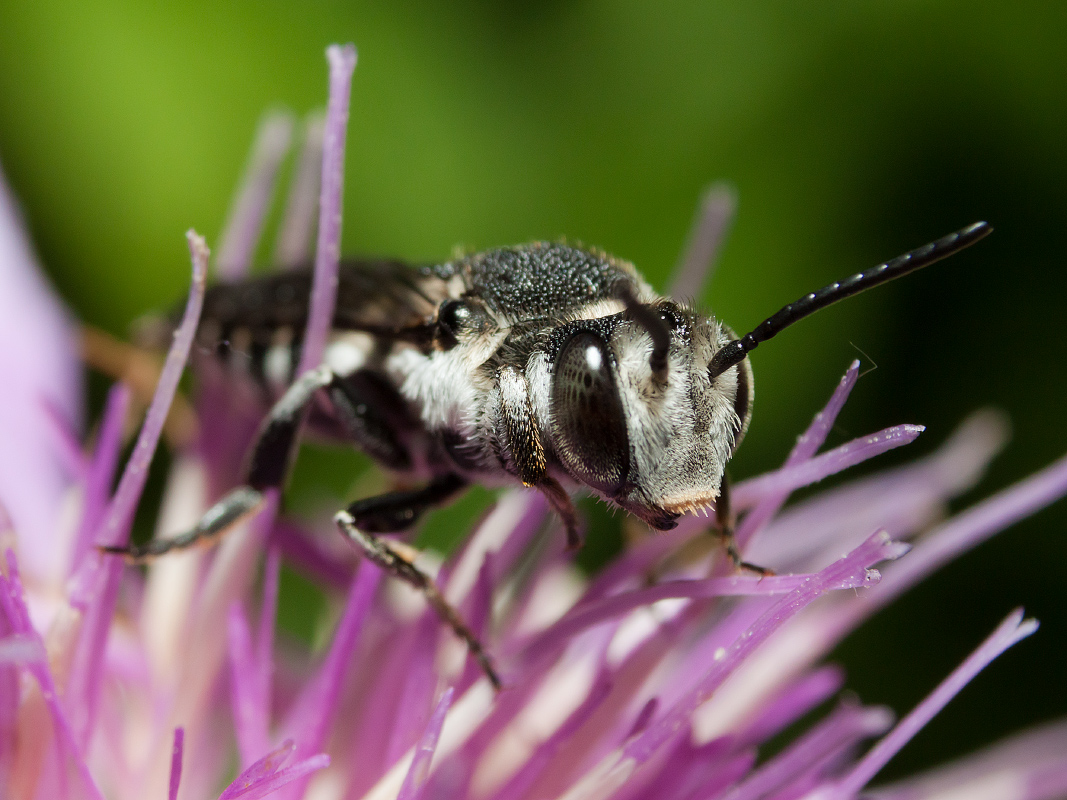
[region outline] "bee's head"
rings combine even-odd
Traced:
[[[656,300],[647,287],[639,285],[647,298],[640,301],[626,284],[619,288],[625,311],[596,319],[576,320],[557,328],[548,355],[552,363],[549,429],[551,444],[569,474],[601,495],[660,529],[672,528],[679,514],[708,507],[719,494],[724,468],[747,428],[751,411],[752,379],[747,353],[789,326],[828,305],[935,262],[984,238],[992,230],[986,222],[978,222],[908,253],[810,293],[787,305],[740,338],[713,320],[668,301]]]
[[[708,507],[718,495],[724,469],[747,428],[751,412],[752,374],[747,358],[714,377],[708,367],[717,352],[736,336],[713,320],[666,300],[646,305],[630,300],[626,311],[608,317],[571,323],[558,333],[552,352],[550,440],[559,460],[575,479],[658,529],[672,529],[679,514]]]

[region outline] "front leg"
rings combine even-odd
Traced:
[[[560,483],[547,473],[547,460],[544,445],[534,417],[532,404],[529,397],[529,387],[525,377],[516,367],[506,366],[497,373],[502,419],[508,454],[520,479],[524,485],[538,489],[544,494],[562,520],[566,529],[568,548],[575,551],[582,546],[578,515],[567,493]]]
[[[180,550],[207,543],[217,538],[233,527],[237,522],[255,512],[261,507],[266,489],[281,488],[293,459],[304,412],[317,390],[330,385],[337,378],[331,370],[323,365],[307,372],[297,379],[271,409],[256,438],[251,455],[246,482],[228,493],[208,510],[191,530],[169,539],[156,539],[142,545],[102,546],[101,551],[124,556],[130,563],[142,563],[173,550]]]

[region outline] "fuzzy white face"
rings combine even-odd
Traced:
[[[751,371],[747,359],[711,381],[707,366],[716,352],[734,336],[728,329],[699,314],[675,307],[666,381],[656,380],[649,363],[654,343],[646,330],[635,322],[624,322],[613,329],[607,340],[593,331],[578,333],[559,351],[551,378],[549,438],[561,462],[573,478],[657,528],[670,528],[681,513],[707,508],[718,495],[724,468],[746,429],[751,410]]]

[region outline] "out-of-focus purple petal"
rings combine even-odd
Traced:
[[[287,519],[278,519],[272,528],[270,538],[271,546],[276,546],[285,557],[288,563],[309,574],[316,582],[342,591],[351,584],[353,570],[353,549],[338,537],[331,537],[326,541],[303,530]],[[343,549],[330,546],[335,543],[343,545]]]
[[[959,514],[932,532],[916,545],[911,555],[888,571],[879,592],[871,598],[876,607],[880,607],[936,569],[995,533],[1063,497],[1067,492],[1067,455],[1034,475],[1004,490]]]
[[[277,547],[270,547],[267,556],[263,581],[263,594],[255,653],[262,696],[269,717],[269,707],[273,667],[272,660],[281,568],[281,555]]]
[[[1058,720],[1017,734],[950,764],[896,783],[864,791],[864,796],[876,800],[931,800],[938,797],[971,797],[994,796],[1008,800],[1051,800],[1067,795],[1067,720]]]
[[[37,682],[50,715],[55,737],[51,743],[50,751],[55,762],[55,771],[48,776],[50,783],[55,786],[56,796],[67,798],[70,779],[74,779],[83,795],[103,800],[103,796],[96,785],[82,756],[83,748],[79,746],[73,729],[61,703],[56,685],[47,661],[32,661],[24,665]],[[36,640],[43,650],[44,643],[30,621],[15,555],[10,549],[5,552],[7,575],[0,574],[0,617],[8,630]]]
[[[319,225],[310,311],[297,375],[320,365],[332,320],[337,290],[342,214],[342,198],[345,148],[352,74],[356,64],[356,48],[350,44],[344,46],[332,45],[326,50],[330,68],[330,86],[324,135],[321,189],[319,211]]]
[[[1017,609],[1011,613],[991,635],[925,699],[895,726],[893,730],[875,745],[845,777],[836,783],[827,798],[853,798],[907,742],[911,740],[952,698],[984,668],[1007,649],[1036,631],[1038,624],[1036,620],[1023,618],[1023,610]]]
[[[229,792],[239,790],[274,774],[292,757],[296,750],[296,743],[290,739],[286,739],[283,743],[257,760],[240,774],[221,796],[219,800],[228,800]]]
[[[668,285],[667,295],[685,301],[695,300],[710,280],[717,260],[734,218],[737,205],[737,192],[730,184],[719,182],[708,187],[703,194],[689,233],[686,245]]]
[[[95,448],[85,483],[82,517],[76,537],[71,560],[71,569],[82,563],[92,544],[92,538],[99,528],[107,505],[122,444],[122,429],[129,407],[132,392],[124,383],[113,384],[109,390]]]
[[[904,424],[890,427],[871,435],[859,438],[809,460],[739,483],[733,491],[732,500],[739,510],[751,507],[765,497],[790,492],[798,488],[809,485],[889,450],[911,443],[925,430],[925,426]]]
[[[445,717],[451,705],[455,689],[449,687],[443,694],[436,706],[415,749],[411,764],[396,800],[417,800],[423,796],[423,790]]]
[[[314,112],[305,119],[303,130],[303,144],[277,237],[274,253],[274,263],[281,267],[291,269],[310,262],[312,238],[316,216],[322,169],[322,158],[325,118],[321,112]]]
[[[481,642],[486,643],[490,627],[495,586],[494,582],[497,572],[494,566],[494,553],[487,552],[467,604],[462,610],[470,628]],[[465,688],[482,676],[482,670],[473,658],[467,658],[462,677],[458,684],[459,687]]]
[[[280,570],[280,553],[273,546],[268,553],[263,583],[263,599],[256,641],[253,645],[248,621],[241,603],[236,601],[231,606],[228,613],[229,647],[231,671],[231,695],[238,746],[242,765],[248,765],[254,762],[257,756],[268,748],[273,667],[273,639]]]
[[[282,767],[296,751],[296,744],[291,740],[286,740],[282,745],[254,763],[234,780],[220,795],[219,800],[255,800],[329,765],[330,759],[326,754],[318,754],[298,762],[289,767]]]
[[[836,388],[826,406],[816,414],[808,428],[798,439],[786,460],[784,467],[792,467],[811,459],[822,445],[856,383],[859,373],[859,361],[855,360],[851,364]],[[758,503],[742,520],[735,531],[735,538],[739,547],[743,547],[762,527],[766,521],[775,515],[788,498],[788,493],[783,492],[764,496]]]
[[[0,665],[37,663],[44,662],[48,657],[41,641],[36,637],[25,634],[12,634],[0,638]]]
[[[298,700],[284,729],[298,744],[297,755],[305,757],[320,750],[324,745],[330,725],[338,711],[340,691],[345,671],[349,664],[364,621],[380,580],[381,571],[364,561],[353,580],[345,610],[336,630],[330,649],[318,672],[311,680]],[[305,783],[300,782],[284,796],[301,797]]]
[[[221,795],[219,800],[257,800],[275,792],[279,789],[299,780],[303,784],[311,774],[329,766],[330,758],[327,754],[321,753],[297,762],[291,766],[281,769],[269,776],[265,777],[254,783],[240,788],[231,793],[229,789]]]
[[[743,730],[739,737],[741,741],[756,744],[770,738],[839,691],[844,684],[844,672],[839,666],[828,665],[803,676],[765,703],[758,717]]]
[[[257,755],[263,752],[269,744],[264,716],[263,699],[259,690],[259,671],[254,657],[248,622],[240,603],[235,602],[228,612],[228,641],[229,647],[231,703],[233,710],[235,732],[242,766],[254,763]]]
[[[271,112],[261,121],[240,188],[237,193],[226,224],[220,237],[216,258],[216,272],[222,281],[237,281],[246,274],[251,263],[274,192],[278,169],[289,150],[293,124],[292,116],[286,112]]]
[[[610,693],[613,686],[609,678],[602,676],[593,686],[586,697],[581,703],[548,739],[538,745],[520,768],[493,796],[497,800],[508,800],[512,798],[524,796],[551,763],[561,749],[565,747],[568,741],[590,718]]]
[[[886,708],[864,708],[847,702],[801,736],[775,757],[763,764],[740,784],[725,795],[723,800],[756,800],[804,778],[808,774],[820,775],[824,765],[867,738],[881,734],[892,724],[893,714]]]
[[[174,731],[173,747],[169,783],[169,789],[168,796],[169,800],[177,800],[178,791],[181,779],[184,742],[184,729],[178,726]]]
[[[0,498],[7,508],[19,538],[19,552],[26,572],[38,579],[63,580],[67,554],[59,545],[58,512],[70,479],[62,456],[56,450],[48,407],[53,407],[74,430],[81,430],[82,376],[75,325],[43,277],[16,203],[0,168],[0,374],[6,376],[0,398]]]

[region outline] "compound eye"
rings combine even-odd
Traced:
[[[552,439],[558,454],[575,477],[593,488],[610,495],[621,489],[629,471],[629,445],[624,412],[606,345],[600,337],[587,331],[577,333],[565,344],[556,360],[551,399],[552,411]]]

